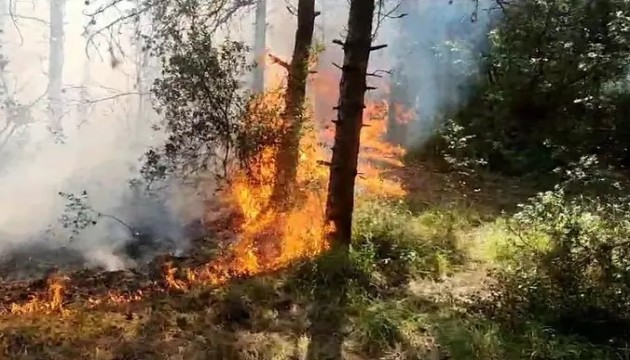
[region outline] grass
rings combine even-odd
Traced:
[[[143,299],[140,303],[88,310],[76,306],[62,316],[57,314],[9,315],[0,317],[0,358],[24,360],[67,359],[228,359],[243,360],[266,359],[326,359],[325,355],[342,353],[348,359],[613,359],[613,354],[575,338],[559,336],[539,324],[529,323],[509,330],[501,323],[480,314],[473,305],[477,296],[488,296],[486,269],[511,261],[516,250],[500,210],[508,208],[509,198],[502,198],[501,209],[492,209],[486,201],[477,201],[474,194],[466,197],[447,192],[439,196],[415,191],[410,198],[394,202],[360,200],[357,205],[354,246],[348,255],[334,252],[276,274],[236,281],[220,289],[199,289],[186,293],[169,293]],[[427,190],[439,187],[434,182]]]

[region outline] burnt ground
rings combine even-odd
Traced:
[[[63,302],[67,304],[78,302],[83,303],[99,298],[106,298],[111,294],[123,297],[131,297],[139,294],[164,293],[168,287],[164,282],[164,268],[167,264],[175,268],[193,268],[204,264],[217,255],[222,245],[230,240],[231,232],[216,232],[217,227],[225,228],[233,225],[222,219],[218,219],[213,223],[209,223],[209,228],[203,230],[199,221],[189,224],[182,233],[195,238],[189,241],[186,251],[182,252],[177,246],[178,242],[154,237],[149,234],[140,233],[114,250],[113,255],[118,257],[125,265],[123,269],[113,271],[97,266],[80,250],[70,247],[52,247],[45,242],[39,243],[32,243],[27,246],[17,247],[0,257],[0,313],[9,311],[12,304],[23,304],[34,298],[49,299],[50,280],[64,278]]]
[[[52,271],[58,271],[70,273],[87,269],[98,272],[109,270],[101,266],[97,265],[87,252],[69,242],[64,245],[48,242],[44,238],[39,241],[16,246],[0,254],[0,281],[18,281],[33,280],[44,277]],[[119,264],[118,268],[145,268],[157,257],[163,255],[180,255],[185,254],[193,247],[188,242],[197,243],[206,240],[206,236],[212,236],[211,232],[203,229],[200,221],[196,221],[189,224],[182,229],[181,233],[187,240],[166,238],[153,232],[139,230],[134,232],[133,236],[116,246],[105,250],[111,257],[117,259]]]

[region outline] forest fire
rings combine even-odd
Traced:
[[[64,294],[66,282],[70,279],[64,275],[54,274],[47,278],[47,293],[43,296],[31,295],[31,299],[23,304],[12,303],[9,311],[14,314],[19,314],[32,313],[36,312],[41,313],[62,312],[64,311],[63,306]]]
[[[334,134],[330,128],[316,129],[315,124],[307,124],[300,145],[300,159],[297,178],[296,205],[291,211],[282,212],[270,205],[275,173],[275,148],[271,146],[264,148],[258,155],[248,171],[240,171],[233,174],[231,183],[220,195],[238,215],[239,220],[229,222],[230,229],[238,238],[217,258],[202,266],[184,267],[166,261],[162,267],[162,286],[155,285],[129,293],[110,291],[100,297],[90,297],[86,300],[92,307],[104,304],[117,305],[139,301],[149,293],[173,290],[184,291],[201,286],[219,286],[234,278],[246,277],[276,271],[302,259],[315,257],[328,249],[324,214],[328,169],[324,160],[329,158],[329,150]],[[386,132],[389,107],[385,100],[368,102],[364,114],[361,154],[357,187],[362,196],[388,197],[404,195],[404,191],[396,179],[384,172],[402,166],[401,158],[404,152],[400,147],[389,144],[383,138]],[[63,301],[67,283],[59,277],[50,277],[47,286],[48,290],[32,297],[25,305],[11,304],[10,312],[16,314],[39,312],[63,312]],[[282,97],[280,91],[270,91],[261,98],[269,110],[282,108]],[[313,96],[331,103],[337,96],[327,90],[329,86],[318,87],[315,83]],[[323,124],[325,119],[315,119],[311,114],[314,123]],[[277,122],[278,118],[266,121]]]
[[[327,241],[324,214],[328,168],[322,164],[322,160],[329,157],[328,149],[332,143],[333,134],[329,127],[319,132],[313,124],[309,124],[300,144],[301,155],[298,171],[298,205],[289,212],[281,212],[269,207],[274,183],[275,153],[273,147],[265,148],[253,165],[256,176],[255,182],[243,173],[235,174],[236,179],[225,194],[244,218],[239,229],[235,229],[240,236],[226,256],[200,269],[186,270],[186,282],[175,279],[171,272],[167,277],[169,283],[173,288],[182,289],[200,283],[219,285],[234,277],[240,277],[275,271],[301,259],[314,257],[329,248]],[[360,191],[369,196],[387,197],[404,195],[404,191],[397,181],[383,173],[384,168],[402,167],[401,157],[405,154],[402,148],[387,143],[383,138],[387,129],[388,104],[384,100],[367,104],[364,113],[364,130],[362,134],[362,155],[360,161],[358,185]],[[316,91],[320,89],[326,91],[327,86],[318,87],[315,83],[315,97],[337,97],[334,93]],[[269,102],[282,102],[276,91],[271,91],[263,99]],[[313,119],[315,123],[323,123],[325,119]],[[273,108],[282,107],[277,103],[268,105]]]

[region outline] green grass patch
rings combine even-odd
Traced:
[[[468,359],[491,360],[518,359],[597,360],[630,358],[630,352],[611,346],[596,346],[581,338],[562,334],[532,317],[516,317],[497,308],[488,309],[488,302],[473,298],[476,290],[493,302],[495,298],[480,282],[488,278],[483,271],[487,268],[515,271],[534,264],[535,254],[550,251],[550,234],[529,232],[525,239],[512,227],[511,216],[486,211],[469,200],[422,203],[409,200],[381,201],[358,199],[354,220],[354,239],[348,252],[333,251],[274,274],[235,281],[219,289],[196,289],[184,294],[164,294],[148,298],[139,304],[112,309],[77,310],[66,315],[4,316],[0,318],[0,357],[22,360],[59,359],[228,359],[243,360],[266,359],[307,359],[309,344],[321,343],[321,337],[342,338],[341,345],[327,344],[321,348],[341,346],[348,359]]]

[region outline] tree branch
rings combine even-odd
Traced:
[[[272,59],[274,63],[280,65],[286,69],[288,72],[290,69],[290,63],[287,62],[272,54],[268,54],[268,56]]]

